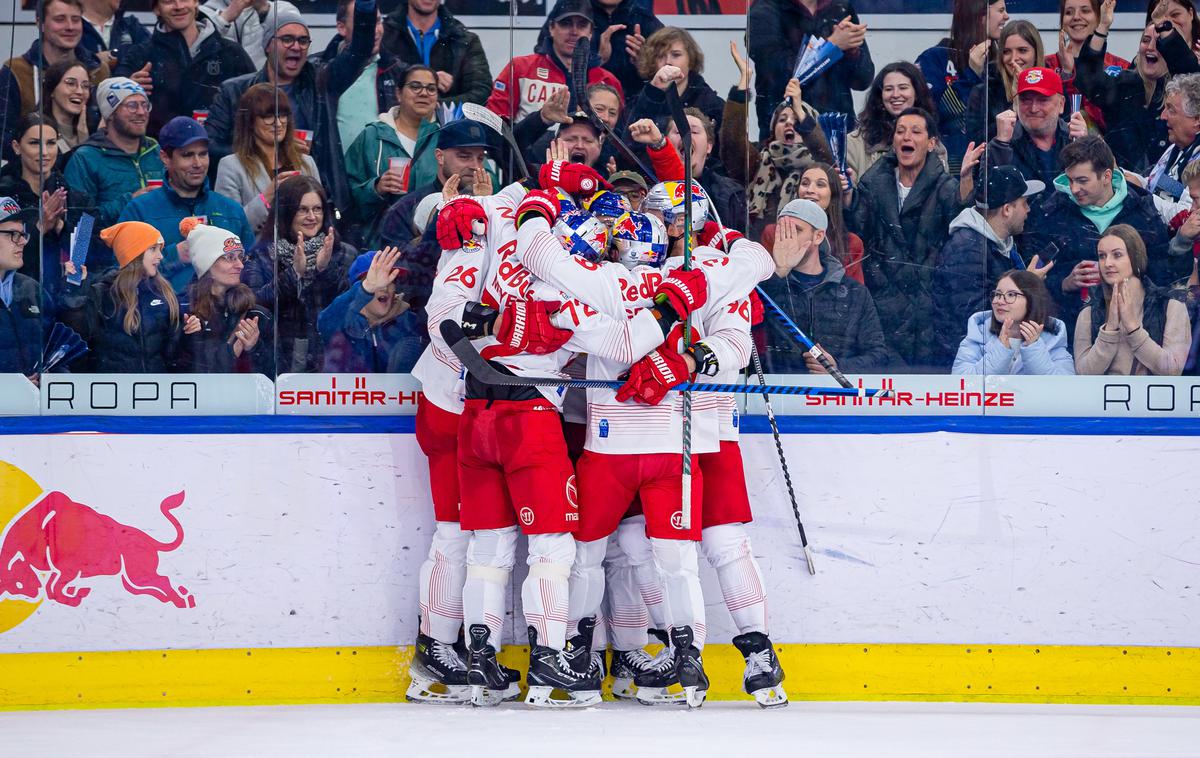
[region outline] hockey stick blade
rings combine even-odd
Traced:
[[[441,322],[439,329],[444,340],[467,371],[484,384],[500,386],[536,386],[574,388],[619,389],[625,382],[609,380],[566,379],[551,377],[537,377],[506,375],[487,362],[478,352],[463,332],[461,324],[451,319]],[[896,391],[876,388],[842,388],[781,385],[755,386],[751,385],[685,382],[671,388],[672,391],[712,392],[733,394],[835,396],[879,399],[893,397]]]
[[[657,176],[622,139],[595,111],[587,97],[587,74],[590,62],[590,38],[582,37],[577,43],[572,56],[571,83],[571,93],[576,102],[577,108],[583,111],[591,123],[604,132],[609,142],[613,144],[622,157],[637,168],[653,185],[658,182]]]
[[[497,133],[505,140],[513,155],[524,178],[530,177],[530,172],[519,147],[511,130],[505,121],[498,115],[483,106],[473,103],[463,102],[462,107],[463,116],[467,119],[478,122]]]

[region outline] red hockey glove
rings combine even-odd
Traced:
[[[668,348],[661,348],[653,351],[634,364],[629,371],[629,376],[624,385],[617,391],[616,400],[623,402],[629,400],[649,405],[656,405],[663,400],[670,388],[688,379],[687,365],[682,355]]]
[[[723,227],[715,221],[710,220],[706,222],[698,238],[700,246],[711,246],[728,253],[736,240],[745,238],[743,234],[731,228]]]
[[[750,306],[750,324],[752,328],[759,325],[764,321],[764,306],[757,292],[752,290],[749,296]]]
[[[550,161],[542,166],[539,173],[539,182],[542,189],[549,190],[558,187],[570,194],[578,196],[583,195],[589,196],[601,189],[611,189],[611,185],[596,171],[589,166],[563,161]]]
[[[654,294],[655,304],[668,306],[680,320],[686,319],[689,314],[703,306],[707,299],[707,281],[702,271],[698,269],[687,271],[676,269],[659,285]]]
[[[530,216],[543,218],[552,226],[560,215],[561,209],[557,193],[551,190],[533,190],[527,193],[517,208],[516,215],[516,224],[519,228]]]
[[[487,219],[486,212],[479,202],[467,196],[460,196],[452,199],[439,210],[436,225],[436,235],[440,246],[447,251],[460,249],[475,236],[481,236],[486,233]]]
[[[558,328],[551,323],[551,316],[562,304],[557,301],[522,301],[510,300],[504,308],[496,338],[514,354],[527,353],[538,355],[553,353],[564,345],[573,335],[572,331]]]

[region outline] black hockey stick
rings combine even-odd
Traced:
[[[511,128],[504,119],[485,107],[477,104],[464,102],[462,106],[463,117],[478,122],[497,133],[504,139],[511,151],[522,174],[522,178],[529,178],[531,175]]]
[[[763,392],[763,397],[769,422],[777,451],[791,505],[798,529],[806,562],[811,576],[816,574],[815,568],[805,529],[799,511],[798,504],[781,440],[780,434],[769,395]],[[756,346],[751,339],[751,359],[761,387],[766,388],[766,382]]]
[[[474,347],[464,333],[460,324],[452,319],[442,321],[439,327],[442,337],[469,373],[484,384],[502,386],[537,386],[571,388],[620,389],[625,382],[612,380],[566,379],[551,377],[514,376],[502,373],[486,361]],[[894,390],[859,387],[855,388],[798,386],[782,385],[757,387],[752,385],[684,382],[672,387],[672,391],[712,392],[740,394],[758,394],[854,397],[868,399],[890,398],[894,396]]]
[[[576,107],[582,110],[592,124],[601,130],[626,160],[634,165],[655,185],[658,181],[656,174],[638,157],[612,128],[598,116],[587,97],[587,76],[589,68],[591,52],[589,38],[584,37],[579,39],[573,52],[570,91],[576,102]]]
[[[810,339],[794,322],[781,307],[777,304],[765,293],[761,287],[757,287],[756,290],[761,301],[774,316],[783,322],[786,329],[797,342],[806,349],[821,366],[843,387],[850,388],[855,387],[832,362],[827,354]]]

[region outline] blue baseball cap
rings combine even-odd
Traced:
[[[209,137],[204,127],[197,120],[184,116],[177,116],[168,121],[161,129],[158,136],[159,147],[174,149],[182,148],[199,141],[209,141]]]
[[[444,125],[438,135],[437,148],[445,150],[450,148],[467,147],[473,147],[492,148],[492,143],[489,136],[491,132],[480,123],[466,118],[462,118]]]

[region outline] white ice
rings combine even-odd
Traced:
[[[35,758],[77,755],[93,758],[140,758],[144,756],[264,758],[454,756],[514,755],[519,758],[654,755],[688,758],[743,756],[898,757],[909,756],[1091,758],[1200,756],[1200,709],[1185,707],[927,703],[793,703],[785,709],[762,711],[750,703],[713,702],[694,712],[614,702],[575,712],[533,711],[517,704],[488,709],[400,704],[21,712],[0,713],[2,755]]]

